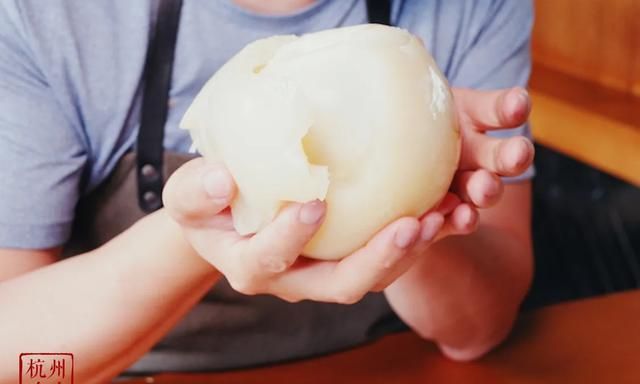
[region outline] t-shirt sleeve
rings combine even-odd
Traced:
[[[28,34],[20,24],[19,15],[5,3],[0,5],[0,87],[0,248],[42,249],[61,245],[68,239],[78,197],[80,181],[86,160],[86,152],[78,131],[63,112],[30,50],[28,42]]]
[[[487,2],[483,1],[478,3],[490,3],[485,12],[478,15],[482,19],[473,27],[469,28],[468,44],[450,74],[451,86],[487,90],[505,88],[517,86],[527,87],[531,69],[531,61],[530,42],[533,23],[533,5],[531,0],[494,0]],[[529,123],[514,129],[488,132],[491,136],[508,137],[518,135],[524,135],[531,138]],[[535,172],[532,165],[524,174],[514,178],[504,178],[508,183],[532,178]]]

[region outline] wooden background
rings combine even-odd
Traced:
[[[535,61],[546,66],[599,84],[616,90],[640,96],[640,0],[535,0],[537,24],[534,30],[533,49]]]
[[[533,233],[536,258],[534,283],[526,304],[532,307],[560,301],[611,293],[621,290],[640,288],[640,189],[628,184],[640,185],[640,0],[535,0],[536,18],[532,46],[534,65],[530,85],[533,107],[531,119],[532,130],[537,143],[536,165],[537,175],[533,182]]]
[[[640,0],[535,0],[536,16],[532,47],[534,65],[530,86],[534,106],[531,119],[534,137],[538,143],[558,151],[640,187]]]

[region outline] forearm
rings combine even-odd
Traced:
[[[0,283],[0,339],[2,343],[0,350],[0,383],[14,383],[18,375],[18,357],[21,352],[72,352],[75,358],[75,380],[82,383],[102,382],[124,370],[165,334],[201,297],[215,282],[219,276],[215,270],[195,253],[182,237],[180,228],[161,211],[143,219],[120,236],[95,251],[68,259]]]
[[[467,360],[479,357],[504,339],[510,330],[522,300],[528,290],[532,276],[532,258],[530,245],[505,231],[494,227],[481,226],[476,233],[468,236],[449,237],[433,245],[410,270],[384,291],[395,312],[413,329],[423,337],[435,341],[450,358]]]

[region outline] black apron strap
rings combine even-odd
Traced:
[[[373,23],[387,25],[391,25],[391,0],[366,0],[368,16],[369,23]]]
[[[164,182],[163,168],[164,138],[164,126],[166,121],[168,109],[168,100],[177,35],[178,31],[182,0],[159,0],[159,4],[156,24],[147,52],[144,73],[144,90],[142,98],[142,106],[141,123],[137,139],[137,172],[138,202],[141,209],[146,212],[151,212],[159,209],[162,205],[161,195]],[[390,25],[391,0],[366,0],[369,22]]]
[[[162,205],[161,195],[164,181],[163,169],[164,137],[164,127],[168,112],[168,102],[176,41],[182,4],[182,0],[159,0],[156,24],[147,51],[144,73],[144,89],[142,99],[142,108],[140,128],[137,138],[137,171],[138,203],[141,209],[146,212],[151,212],[159,209]]]

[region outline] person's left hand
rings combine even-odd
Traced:
[[[460,162],[449,192],[436,209],[424,216],[423,221],[443,222],[442,228],[439,232],[439,237],[451,234],[465,234],[473,231],[477,223],[478,208],[487,208],[496,204],[502,195],[503,187],[501,176],[517,176],[525,172],[532,163],[534,155],[534,146],[528,138],[519,136],[503,139],[488,136],[485,132],[518,127],[527,121],[531,106],[527,91],[520,87],[495,91],[478,91],[467,89],[453,89],[460,128],[462,141]]]
[[[376,287],[376,291],[384,289],[408,269],[414,262],[433,242],[452,235],[463,235],[475,232],[479,219],[478,209],[491,207],[500,200],[503,188],[502,176],[517,176],[525,172],[532,163],[534,155],[534,146],[528,138],[519,136],[501,139],[488,136],[485,132],[519,127],[527,121],[531,108],[530,97],[525,89],[517,87],[508,89],[489,91],[479,91],[468,89],[454,88],[453,91],[462,140],[460,162],[449,191],[437,207],[423,215],[420,219],[422,239],[434,239],[428,242],[418,242],[404,262],[394,267],[394,272]]]

